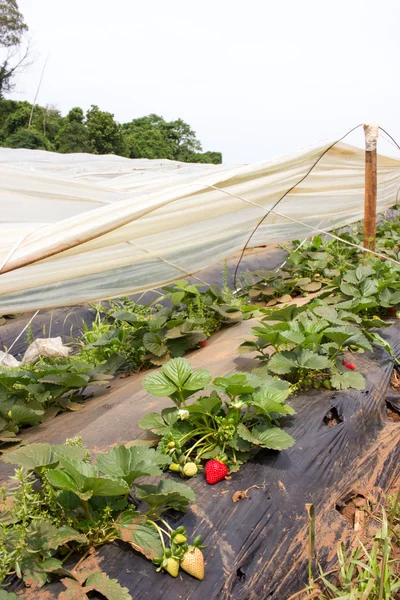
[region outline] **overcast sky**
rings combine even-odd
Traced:
[[[400,32],[400,0],[198,0],[17,0],[29,26],[34,64],[19,78],[18,91],[12,97],[33,101],[45,59],[49,57],[38,99],[39,104],[55,104],[64,113],[75,105],[87,109],[92,103],[113,114],[121,122],[155,112],[168,120],[182,118],[193,127],[205,150],[222,151],[224,163],[249,163],[271,158],[338,134],[361,122],[377,121],[400,140],[400,87],[399,68]],[[395,155],[395,149],[382,142],[379,149]],[[363,143],[362,133],[358,133],[358,142]]]

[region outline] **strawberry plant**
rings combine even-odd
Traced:
[[[118,357],[112,357],[109,361],[101,365],[96,366],[76,360],[72,361],[68,359],[41,359],[35,365],[15,367],[0,367],[0,442],[9,442],[16,439],[16,435],[21,427],[28,425],[37,425],[62,411],[69,410],[76,410],[84,399],[84,391],[89,386],[98,386],[107,385],[112,378],[119,363]]]
[[[150,364],[160,365],[173,357],[181,356],[204,343],[209,335],[223,326],[235,323],[242,319],[242,313],[240,309],[241,301],[235,306],[226,302],[223,293],[218,286],[212,285],[203,292],[198,285],[190,284],[185,280],[179,280],[174,285],[163,288],[166,293],[158,300],[165,305],[155,304],[143,307],[125,298],[118,301],[110,302],[110,309],[99,305],[95,306],[96,316],[91,329],[84,325],[77,356],[82,359],[98,363],[118,354],[123,358],[124,368],[133,371]]]
[[[202,459],[217,459],[228,466],[231,471],[235,470],[253,454],[261,448],[283,450],[293,445],[294,440],[278,426],[278,416],[294,414],[293,409],[284,403],[291,392],[290,385],[261,371],[254,374],[240,373],[214,379],[210,395],[202,395],[189,405],[186,401],[196,392],[202,392],[212,379],[208,371],[201,369],[195,371],[186,359],[178,358],[170,361],[162,367],[161,371],[146,375],[143,380],[143,386],[146,391],[158,397],[170,397],[176,406],[164,409],[161,413],[150,413],[144,416],[138,425],[144,429],[149,429],[159,437],[158,450],[172,458],[172,463],[169,468],[185,477],[199,472]]]
[[[391,307],[395,307],[400,304],[400,267],[396,264],[385,261],[383,262],[376,258],[369,258],[368,263],[349,270],[339,279],[335,280],[336,287],[332,291],[342,295],[342,300],[337,306],[366,316],[372,313],[384,314],[385,311]]]
[[[10,479],[11,489],[2,488],[0,499],[0,583],[15,574],[29,585],[43,586],[52,577],[59,575],[73,579],[63,580],[68,590],[84,584],[63,565],[73,552],[83,552],[117,539],[126,542],[156,565],[158,570],[163,569],[176,577],[181,561],[184,568],[192,552],[201,553],[201,537],[197,537],[190,544],[184,527],[172,528],[162,515],[170,509],[182,511],[195,499],[195,494],[186,485],[162,478],[155,484],[145,484],[137,479],[148,476],[159,477],[165,467],[171,463],[171,457],[157,450],[142,446],[117,446],[106,453],[97,455],[94,462],[90,462],[90,453],[75,439],[63,445],[31,444],[5,455],[3,460],[20,467]],[[136,499],[147,509],[139,510],[128,500],[133,486]],[[84,592],[94,589],[102,591],[97,585],[103,583],[86,580]],[[197,578],[204,578],[204,571]]]
[[[349,372],[343,363],[345,352],[372,350],[371,343],[360,326],[363,322],[361,318],[346,310],[340,310],[317,299],[311,306],[299,308],[293,305],[266,315],[259,325],[253,328],[256,339],[244,342],[241,346],[242,351],[257,351],[259,359],[266,362],[268,371],[283,377],[300,388],[317,387],[323,386],[329,388],[344,389],[350,387],[365,389],[365,378],[357,371]]]

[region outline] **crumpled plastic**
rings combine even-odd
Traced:
[[[67,357],[71,349],[63,344],[61,337],[54,338],[38,338],[29,346],[24,355],[21,363],[25,365],[32,364],[37,361],[40,356],[49,357]]]
[[[20,365],[20,361],[18,361],[15,357],[8,353],[1,351],[0,352],[0,366],[13,367],[19,367]]]

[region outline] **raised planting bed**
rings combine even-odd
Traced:
[[[356,495],[377,501],[399,475],[400,424],[388,416],[387,397],[394,392],[390,385],[394,363],[382,348],[373,352],[355,356],[356,367],[367,380],[366,390],[329,391],[324,389],[299,392],[287,400],[297,413],[281,421],[284,430],[295,438],[297,444],[282,452],[262,450],[228,480],[209,487],[202,474],[186,482],[196,493],[197,498],[184,515],[174,512],[167,519],[174,528],[182,524],[190,536],[202,534],[206,565],[204,581],[199,581],[184,573],[175,579],[166,574],[156,572],[154,565],[124,542],[108,543],[81,563],[81,567],[95,572],[101,570],[127,588],[133,598],[170,599],[224,599],[247,600],[258,598],[284,600],[303,587],[307,577],[308,520],[305,504],[314,503],[316,513],[317,549],[320,562],[328,568],[334,559],[337,540],[348,541],[354,533],[343,511],[343,506]],[[25,442],[62,443],[67,437],[82,436],[84,445],[96,453],[145,435],[137,423],[147,413],[170,405],[170,401],[149,396],[142,388],[142,375],[133,375],[129,379],[121,380],[109,394],[91,400],[77,413],[67,413],[22,433]],[[259,364],[251,356],[239,357],[236,349],[248,336],[254,321],[247,321],[216,334],[205,348],[191,354],[189,358],[193,368],[206,368],[216,377],[239,371],[250,371]],[[62,583],[53,583],[38,591],[17,592],[22,598],[56,599],[64,588]],[[380,332],[390,342],[394,355],[400,357],[400,325],[396,323]],[[1,464],[0,470],[3,481],[12,471],[11,465]],[[234,503],[238,492],[249,489],[247,496]],[[72,569],[76,561],[71,558],[64,565]],[[177,482],[183,481],[172,473],[168,478]]]

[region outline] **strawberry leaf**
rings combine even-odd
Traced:
[[[161,372],[154,372],[156,373],[151,373],[145,376],[142,383],[144,389],[149,393],[155,396],[160,397],[167,397],[172,395],[178,389],[176,385]],[[178,358],[173,360],[179,360]]]
[[[150,560],[162,557],[163,553],[163,549],[158,532],[152,525],[148,523],[145,515],[132,511],[128,511],[122,515],[114,525],[116,531],[119,539],[129,543],[134,549],[141,553]]]
[[[143,344],[146,349],[150,352],[158,357],[165,355],[168,351],[168,347],[164,343],[160,336],[155,333],[151,332],[146,332],[143,337]]]
[[[99,470],[112,477],[119,477],[125,480],[130,487],[137,477],[147,476],[156,476],[161,475],[162,471],[159,467],[163,467],[172,461],[169,457],[154,449],[137,446],[126,448],[123,444],[111,449],[107,454],[99,454],[96,460],[96,464]]]
[[[116,579],[112,579],[102,572],[96,572],[90,574],[86,580],[85,589],[88,588],[96,591],[103,595],[108,600],[132,600],[132,597],[126,587],[122,587]]]
[[[330,380],[333,388],[340,390],[341,389],[345,389],[352,388],[356,389],[361,390],[365,389],[366,384],[365,379],[359,372],[353,371],[348,371],[336,374],[331,376]]]
[[[177,388],[182,388],[192,372],[192,368],[190,364],[186,359],[180,357],[169,361],[166,365],[162,367],[162,371],[163,375],[167,377]]]
[[[182,510],[191,502],[195,502],[196,496],[192,489],[185,484],[177,483],[168,479],[163,479],[156,485],[148,485],[136,486],[135,490],[138,499],[145,501],[153,510],[164,511],[169,508],[178,510]]]

